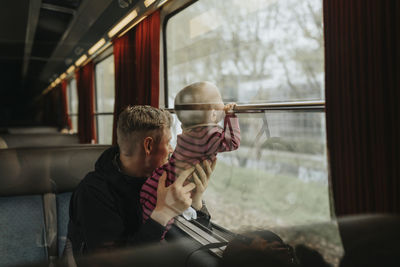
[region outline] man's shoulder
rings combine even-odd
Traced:
[[[103,176],[97,171],[93,171],[88,173],[87,174],[81,182],[80,185],[96,185],[103,184],[106,182]]]
[[[102,175],[95,171],[94,171],[87,174],[75,190],[74,195],[76,196],[81,194],[90,195],[108,195],[110,190],[109,186],[107,182]]]
[[[113,177],[118,176],[118,170],[116,170],[113,161],[115,157],[116,153],[118,153],[118,147],[111,147],[103,152],[97,161],[95,165],[95,169],[87,174],[82,180],[77,188],[108,188],[109,185],[108,180],[113,179]]]

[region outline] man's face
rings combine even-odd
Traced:
[[[170,128],[164,128],[159,142],[155,142],[151,153],[152,157],[151,160],[151,164],[152,170],[156,169],[157,167],[161,166],[167,162],[169,154],[173,152],[172,146],[170,145],[171,137],[171,133]]]

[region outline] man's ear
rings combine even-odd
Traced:
[[[153,138],[149,136],[147,137],[145,137],[143,142],[144,150],[146,155],[150,155],[151,154],[154,142]]]

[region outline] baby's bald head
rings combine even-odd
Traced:
[[[180,91],[177,95],[175,99],[175,105],[190,104],[205,104],[218,103],[222,103],[222,99],[219,91],[217,87],[213,84],[209,82],[205,81],[206,82],[198,82],[187,86]]]
[[[222,114],[223,104],[221,95],[218,88],[213,84],[209,82],[205,81],[203,82],[197,82],[189,85],[183,88],[177,95],[175,99],[175,107],[176,113],[179,119],[184,127],[192,126],[197,124],[210,123],[216,123],[222,119]],[[180,110],[176,107],[180,105],[195,105],[197,108],[194,110]],[[219,113],[216,116],[215,113]]]

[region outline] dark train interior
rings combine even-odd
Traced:
[[[21,1],[1,2],[1,12],[2,23],[1,38],[1,60],[3,85],[1,87],[1,113],[0,125],[43,125],[48,124],[39,113],[43,107],[36,102],[46,87],[57,78],[59,74],[65,71],[65,67],[70,65],[86,50],[104,34],[104,29],[108,29],[132,7],[140,1],[93,1],[71,0],[28,1],[22,0]]]
[[[200,267],[243,266],[397,266],[400,249],[400,0],[73,0],[13,0],[0,3],[0,266],[196,266]],[[240,124],[240,145],[237,150],[218,154],[218,161],[203,198],[212,219],[207,226],[183,215],[177,216],[165,239],[155,244],[101,251],[71,260],[65,257],[71,195],[102,154],[117,144],[116,130],[118,114],[128,105],[147,105],[168,110],[173,118],[171,146],[175,147],[183,128],[174,108],[174,99],[182,88],[197,81],[209,81],[218,87],[224,104],[235,102],[234,112]],[[285,245],[274,251],[273,242]]]

